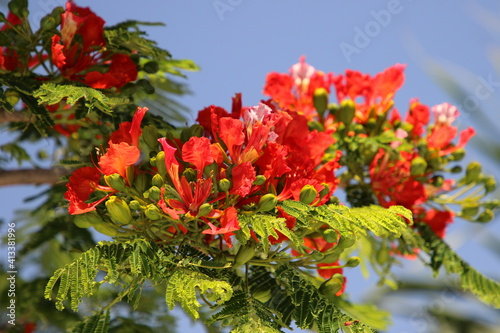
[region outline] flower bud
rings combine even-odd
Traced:
[[[490,221],[494,218],[494,214],[492,210],[488,209],[486,209],[477,217],[476,221],[479,222],[485,223]]]
[[[462,172],[462,167],[458,165],[453,167],[450,170],[451,173],[458,173]]]
[[[107,223],[102,223],[104,224],[93,225],[93,228],[97,231],[105,235],[112,237],[119,235],[119,233],[118,229],[114,226]]]
[[[183,171],[182,176],[184,176],[188,182],[195,182],[197,179],[197,175],[196,171],[191,168],[187,168]]]
[[[75,215],[74,220],[75,225],[80,228],[86,228],[103,223],[103,221],[101,217],[97,212],[93,211],[87,213]]]
[[[129,202],[129,208],[132,210],[139,210],[141,209],[141,205],[140,205],[139,201],[135,200],[133,200]]]
[[[347,267],[356,267],[360,264],[360,260],[361,261],[359,257],[356,256],[354,257],[349,258],[347,262],[346,262],[344,266]]]
[[[197,217],[206,216],[212,212],[213,208],[213,206],[212,205],[208,203],[203,203],[199,208]]]
[[[165,184],[163,177],[159,174],[155,174],[152,179],[152,185],[156,186],[160,188]]]
[[[191,137],[202,137],[204,132],[204,127],[198,124],[193,124],[189,129],[190,138]]]
[[[328,105],[328,109],[329,113],[335,117],[336,121],[339,121],[340,108],[338,104],[334,103],[329,103]]]
[[[144,211],[146,217],[151,220],[158,220],[162,218],[162,216],[161,212],[157,206],[153,204],[149,204]]]
[[[253,183],[251,184],[254,185],[258,186],[264,184],[266,180],[266,177],[262,175],[257,175]]]
[[[329,279],[322,283],[320,287],[319,288],[319,292],[323,295],[330,299],[334,297],[342,288],[344,283],[344,277],[340,274],[336,273]]]
[[[160,200],[161,194],[161,190],[157,186],[153,186],[146,191],[143,194],[144,197],[147,198],[156,202],[156,201]]]
[[[135,179],[133,184],[134,184],[135,189],[140,193],[143,193],[146,189],[147,182],[147,178],[145,174],[138,174]]]
[[[468,184],[477,181],[481,173],[482,168],[480,163],[476,161],[472,162],[467,166],[465,178],[465,183]]]
[[[254,257],[256,251],[253,243],[250,243],[246,245],[241,245],[235,257],[235,261],[234,262],[233,267],[237,268],[245,264]]]
[[[276,206],[278,201],[276,195],[272,194],[273,193],[269,193],[264,195],[260,198],[258,205],[257,203],[257,211],[260,212],[268,211],[274,209]]]
[[[301,190],[299,200],[303,203],[308,205],[312,203],[316,200],[318,193],[314,187],[315,186],[309,185],[305,185]]]
[[[125,180],[119,174],[115,173],[113,174],[104,176],[104,179],[108,186],[118,191],[124,191],[126,188]]]
[[[13,107],[18,103],[20,98],[20,94],[15,90],[11,88],[7,88],[4,93],[4,95],[8,103]]]
[[[165,153],[164,151],[160,151],[156,156],[156,167],[161,176],[165,179],[166,179],[167,173],[167,171],[165,163]]]
[[[451,154],[451,158],[452,157],[454,161],[458,161],[462,160],[465,155],[465,150],[462,148],[458,148]]]
[[[354,237],[349,237],[341,236],[338,242],[337,247],[344,249],[348,248],[354,245],[356,241],[356,238]]]
[[[435,187],[440,188],[444,183],[444,178],[441,176],[437,175],[432,178],[432,183]]]
[[[326,229],[323,236],[326,242],[331,243],[336,243],[338,240],[338,235],[336,231],[332,229]]]
[[[8,7],[10,11],[11,12],[20,18],[26,18],[29,14],[27,6],[27,1],[25,0],[13,0],[8,3]]]
[[[424,174],[427,168],[427,162],[423,157],[419,156],[418,156],[412,160],[410,170],[410,174],[414,176]]]
[[[322,183],[323,188],[319,193],[320,198],[322,198],[330,193],[330,190],[327,184],[326,183]]]
[[[319,261],[323,259],[325,256],[322,252],[318,251],[314,250],[316,251],[312,251],[310,255],[311,255],[311,256],[315,261]]]
[[[489,176],[484,179],[484,186],[486,193],[488,193],[494,191],[496,188],[496,182],[494,178],[490,176]]]
[[[159,68],[159,66],[158,62],[154,61],[150,61],[145,64],[144,63],[143,70],[146,72],[150,74],[154,74],[154,73],[158,72]]]
[[[317,110],[318,114],[322,116],[326,110],[328,105],[328,95],[329,95],[328,91],[324,88],[318,88],[314,90],[313,102],[314,106]]]
[[[136,86],[140,88],[147,94],[153,94],[155,93],[155,89],[153,85],[146,79],[141,79],[136,82]]]
[[[112,221],[118,224],[131,224],[133,221],[131,214],[130,209],[126,202],[116,196],[110,196],[108,200],[107,200],[105,204]]]
[[[154,150],[157,150],[158,146],[158,139],[161,137],[156,127],[152,125],[148,125],[143,128],[142,133],[142,137],[147,146]]]
[[[339,120],[344,123],[346,127],[351,124],[354,118],[356,106],[354,102],[355,101],[353,101],[349,99],[344,99],[341,103],[340,107]]]
[[[219,190],[225,192],[227,192],[231,186],[231,182],[228,179],[224,178],[219,181]]]
[[[461,216],[471,218],[477,215],[479,211],[479,204],[477,203],[470,203],[462,206],[461,215]]]
[[[258,288],[257,290],[252,293],[252,297],[262,303],[266,303],[270,299],[272,295],[271,293],[271,289],[267,288]]]

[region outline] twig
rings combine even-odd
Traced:
[[[71,170],[61,167],[55,167],[48,169],[28,169],[6,170],[0,170],[0,186],[16,185],[27,184],[53,184],[57,183],[60,179],[60,177],[71,173]]]

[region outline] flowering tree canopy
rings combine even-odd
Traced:
[[[496,188],[494,178],[483,174],[479,162],[461,166],[468,140],[476,134],[472,127],[459,131],[454,122],[461,112],[449,103],[429,106],[415,98],[398,111],[393,98],[404,83],[404,65],[397,64],[373,76],[350,69],[341,74],[317,70],[302,57],[285,73],[272,72],[263,78],[263,100],[244,105],[242,94],[234,94],[230,111],[213,104],[199,111],[194,125],[185,128],[172,126],[168,92],[184,93],[183,86],[171,79],[187,70],[198,70],[194,62],[174,59],[139,30],[140,22],[128,21],[108,28],[99,15],[70,1],[43,18],[38,31],[31,31],[26,1],[12,0],[0,32],[1,120],[18,138],[1,149],[20,162],[31,158],[19,143],[50,138],[58,148],[59,167],[45,171],[58,177],[47,178],[52,185],[38,213],[53,212],[36,226],[38,231],[23,243],[23,256],[52,241],[65,251],[77,249],[80,253],[54,269],[33,296],[36,303],[43,297],[75,323],[72,332],[107,332],[129,323],[115,309],[128,301],[131,318],[141,305],[141,293],[157,294],[171,311],[178,303],[189,316],[211,325],[229,326],[234,332],[277,332],[293,326],[323,332],[368,332],[388,328],[389,314],[372,306],[350,303],[345,270],[371,267],[382,285],[398,287],[390,268],[396,263],[419,256],[437,276],[443,269],[460,277],[461,286],[492,307],[500,308],[500,283],[481,275],[453,252],[443,239],[449,223],[489,222],[499,202],[485,197]],[[21,318],[27,332],[43,325],[44,316],[36,311]],[[93,242],[95,232],[109,236],[109,241]],[[149,101],[160,100],[167,104],[164,109]],[[91,296],[100,293],[100,302]]]

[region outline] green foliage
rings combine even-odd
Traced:
[[[442,266],[448,273],[454,273],[459,275],[462,288],[470,291],[476,295],[484,302],[496,308],[500,308],[500,283],[485,277],[464,261],[440,238],[426,225],[420,223],[418,227],[421,233],[420,234],[424,242],[423,247],[431,256],[430,265],[434,272],[435,277]]]
[[[66,85],[50,83],[46,83],[34,92],[33,96],[37,98],[39,104],[44,104],[51,105],[56,104],[63,100],[70,105],[76,104],[79,100],[84,99],[86,107],[90,113],[96,109],[100,111],[108,114],[112,112],[115,106],[128,103],[129,101],[125,99],[105,96],[101,91],[87,87],[82,87],[71,85]]]
[[[104,333],[108,332],[108,330],[110,323],[110,311],[99,311],[91,316],[87,317],[84,321],[79,323],[74,327],[67,332],[71,333]]]

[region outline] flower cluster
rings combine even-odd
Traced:
[[[340,185],[347,193],[347,200],[353,207],[376,203],[385,208],[398,204],[412,211],[414,221],[428,224],[441,238],[455,213],[444,204],[430,205],[431,201],[457,188],[454,180],[442,177],[448,163],[463,157],[463,148],[475,131],[471,128],[461,131],[458,143],[453,143],[459,130],[451,124],[458,115],[456,108],[446,103],[429,108],[414,99],[404,120],[394,107],[393,96],[403,83],[403,65],[396,65],[373,77],[353,71],[341,75],[319,72],[302,59],[286,74],[270,73],[263,91],[272,98],[251,107],[243,107],[240,93],[234,97],[231,112],[213,105],[198,112],[197,124],[178,133],[167,131],[162,138],[150,125],[143,135],[141,124],[147,108],[138,108],[131,122],[124,122],[111,134],[107,147],[100,154],[94,166],[80,168],[70,177],[65,197],[69,202],[69,212],[77,217],[77,225],[84,227],[92,226],[111,236],[142,235],[168,245],[188,244],[207,251],[221,251],[228,254],[236,267],[256,256],[257,247],[264,254],[286,242],[289,256],[298,262],[308,254],[322,259],[327,252],[329,260],[303,261],[306,268],[317,268],[319,275],[334,284],[335,295],[342,294],[345,283],[341,268],[359,263],[358,259],[350,260],[343,266],[339,265],[339,255],[353,241],[340,237],[325,224],[317,223],[315,229],[304,231],[297,226],[297,220],[283,209],[280,203],[289,200],[316,207],[336,202],[335,191]],[[268,231],[251,219],[276,218]],[[339,104],[328,103],[328,94],[334,87]],[[291,237],[302,237],[301,243],[292,242]],[[435,121],[430,123],[432,111]],[[234,251],[234,240],[239,243]]]

